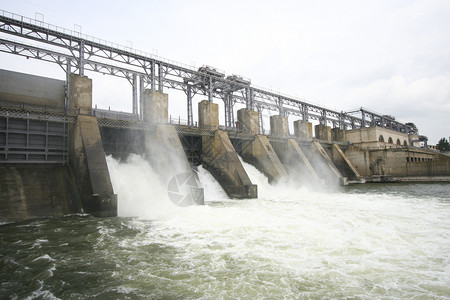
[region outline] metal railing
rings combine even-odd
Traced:
[[[195,71],[195,66],[188,65],[180,62],[155,55],[126,46],[115,43],[81,33],[81,32],[50,24],[45,22],[30,18],[4,10],[0,10],[0,15],[4,17],[19,21],[22,23],[26,23],[45,28],[49,30],[76,37],[112,48],[120,50],[138,55],[152,59],[155,59],[173,65],[188,69]]]

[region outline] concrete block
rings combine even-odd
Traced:
[[[319,124],[315,126],[315,138],[319,140],[324,141],[331,143],[331,127],[323,125],[324,124]]]
[[[146,131],[145,136],[146,141],[145,145],[148,158],[152,166],[158,173],[161,179],[168,188],[169,199],[173,201],[176,205],[185,206],[204,203],[204,194],[203,189],[199,187],[199,183],[196,175],[192,170],[191,166],[188,161],[180,140],[175,128],[175,126],[167,124],[158,124],[155,132],[150,131]]]
[[[218,129],[219,125],[218,106],[218,104],[213,103],[206,100],[202,100],[204,101],[199,102],[198,106],[199,122],[199,127],[202,128],[214,130]]]
[[[25,108],[29,106],[33,107],[44,107],[49,111],[57,111],[62,112],[64,108],[65,88],[65,81],[21,73],[4,70],[0,70],[0,98],[2,101],[11,102],[14,106],[24,104]]]
[[[168,94],[162,93],[158,91],[154,91],[146,89],[143,94],[143,115],[144,121],[149,122],[154,124],[161,123],[168,123]]]
[[[348,158],[337,144],[332,144],[332,160],[337,169],[346,177],[352,180],[359,180],[361,177],[359,173]]]
[[[339,171],[333,163],[331,159],[328,155],[325,150],[319,142],[313,141],[312,144],[312,152],[309,153],[313,155],[309,159],[312,163],[313,167],[324,180],[329,183],[338,183],[342,185],[347,185],[347,178],[343,177]]]
[[[260,128],[259,127],[259,113],[255,111],[249,110],[247,110],[244,108],[237,111],[238,122],[239,126],[238,130],[242,131],[242,132],[254,135],[259,133]]]
[[[69,93],[69,109],[79,111],[80,114],[85,114],[89,115],[92,108],[92,80],[85,76],[81,76],[74,74],[70,74]]]
[[[262,135],[256,135],[253,141],[248,141],[243,143],[242,148],[242,157],[246,162],[251,164],[267,176],[270,182],[274,182],[278,180],[283,177],[287,177],[287,173],[284,167],[266,136]]]
[[[289,134],[288,122],[287,118],[277,115],[275,116],[271,116],[270,119],[271,136],[279,138],[283,138],[288,136]]]
[[[306,156],[301,148],[298,144],[294,139],[288,139],[284,141],[273,142],[273,147],[286,169],[289,174],[291,179],[297,181],[301,184],[310,185],[320,184],[323,182],[319,177]]]
[[[332,141],[341,142],[345,142],[347,141],[346,136],[346,131],[339,128],[332,128],[331,131],[331,139]]]
[[[203,165],[216,179],[221,185],[229,196],[233,198],[257,198],[257,186],[253,185],[241,163],[229,138],[227,132],[219,130],[217,130],[214,136],[202,136],[202,143]]]
[[[302,120],[298,120],[293,122],[294,126],[294,135],[302,139],[311,140],[312,140],[313,136],[312,131],[312,123],[303,121]]]
[[[76,174],[77,185],[80,191],[83,210],[96,216],[117,216],[117,195],[114,194],[107,165],[101,137],[96,117],[90,116],[78,115],[76,125],[72,127],[70,141],[70,164]]]

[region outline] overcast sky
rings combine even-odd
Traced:
[[[213,1],[170,1],[61,1],[33,0],[9,1],[1,0],[1,9],[34,18],[44,18],[45,22],[70,29],[81,28],[83,33],[154,54],[198,67],[205,64],[222,69],[227,75],[237,74],[250,78],[254,84],[342,111],[364,107],[379,113],[393,115],[398,121],[415,123],[422,134],[428,136],[430,144],[435,144],[442,137],[450,137],[450,0],[417,0],[339,1],[335,0],[295,1],[247,1],[243,0]],[[130,111],[131,88],[128,82],[116,79],[101,81],[88,73],[94,80],[94,101],[98,106]],[[50,67],[41,62],[31,62],[5,54],[0,54],[0,68],[22,71],[64,79],[64,74],[57,65]],[[121,104],[127,96],[126,104]]]

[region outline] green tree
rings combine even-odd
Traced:
[[[450,145],[449,141],[445,138],[441,138],[436,146],[437,149],[443,152],[447,152],[450,151]]]

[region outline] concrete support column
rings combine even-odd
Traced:
[[[227,194],[229,196],[233,198],[257,198],[257,186],[252,183],[241,163],[229,138],[227,132],[219,130],[216,130],[214,136],[202,135],[202,150],[203,160],[202,164],[217,180],[221,185]]]
[[[316,139],[322,140],[331,143],[331,127],[321,124],[319,124],[315,126],[315,135]]]
[[[294,124],[294,135],[302,139],[312,140],[312,123],[300,120],[296,120],[298,121],[294,121],[293,126]]]
[[[363,182],[359,173],[353,165],[352,163],[337,144],[333,144],[331,150],[331,155],[332,161],[336,167],[340,172],[343,175],[349,179],[354,180],[356,180],[360,182]]]
[[[243,143],[242,148],[242,158],[247,162],[253,165],[260,171],[264,173],[268,178],[270,182],[274,182],[278,180],[283,177],[287,177],[287,173],[276,153],[269,141],[267,136],[261,135],[256,135],[252,141],[247,141]]]
[[[239,128],[242,132],[254,135],[259,133],[259,113],[255,111],[249,110],[247,110],[243,108],[237,111],[238,116]]]
[[[143,120],[154,124],[161,123],[168,123],[168,95],[158,91],[154,91],[146,89],[143,94],[143,103],[144,107],[143,112]]]
[[[70,74],[69,99],[69,106],[70,110],[75,110],[79,114],[90,115],[92,107],[92,80],[86,76],[82,76],[74,74]]]
[[[288,121],[286,117],[283,117],[279,115],[275,115],[277,116],[271,116],[270,119],[271,136],[281,138],[287,137],[289,134]]]
[[[298,143],[293,139],[285,139],[277,142],[273,142],[273,147],[288,173],[289,173],[292,180],[296,181],[300,184],[305,185],[313,185],[311,186],[322,184],[322,180],[320,178],[317,174]]]
[[[202,100],[198,105],[199,123],[199,127],[208,129],[217,130],[219,126],[218,104],[213,103],[208,101],[209,100]]]
[[[168,187],[168,191],[169,199],[178,206],[187,206],[197,204],[204,204],[203,194],[203,188],[199,188],[199,184],[187,158],[180,140],[174,125],[164,124],[157,124],[156,131],[145,131],[145,137],[146,141],[145,146],[147,156],[153,168],[159,175],[160,180]]]
[[[339,128],[334,128],[332,129],[331,130],[331,137],[332,141],[343,142],[347,141],[346,140],[346,134],[345,130],[343,130]]]
[[[332,184],[337,183],[343,185],[348,185],[347,178],[342,176],[340,172],[333,163],[331,159],[328,155],[325,150],[319,142],[313,140],[312,145],[312,156],[310,157],[310,161],[313,162],[313,167],[328,184]]]

